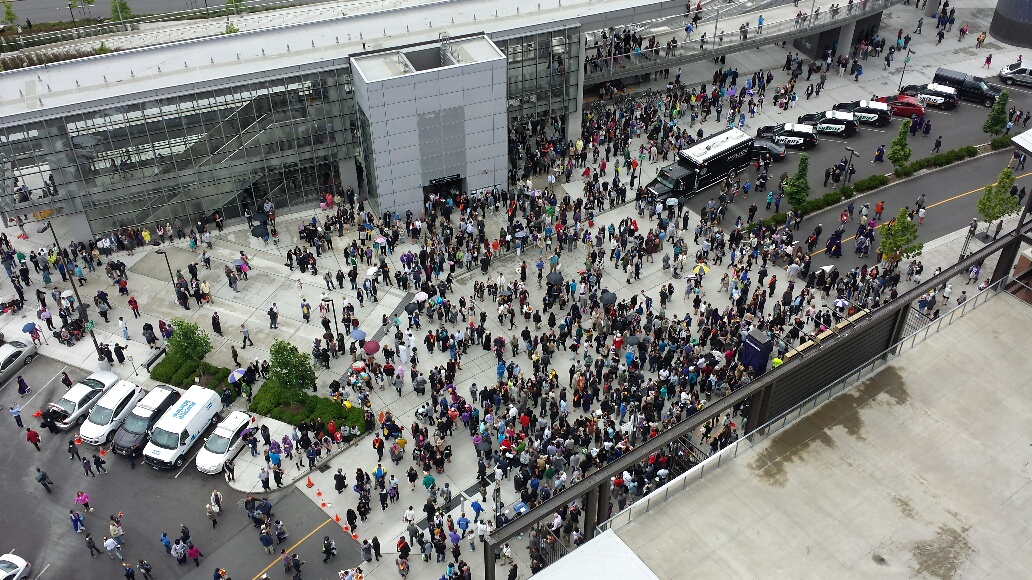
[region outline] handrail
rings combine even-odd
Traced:
[[[649,512],[654,504],[659,504],[701,480],[707,472],[736,457],[743,443],[747,443],[749,448],[769,438],[813,410],[841,394],[845,393],[865,378],[873,375],[877,368],[886,366],[901,355],[900,347],[914,348],[918,343],[927,339],[934,325],[936,333],[942,328],[944,322],[947,327],[955,320],[994,297],[1010,283],[1015,283],[1010,277],[1005,277],[940,316],[917,329],[891,346],[770,421],[759,427],[750,434],[715,453],[698,465],[670,481],[655,491],[633,503],[596,527],[598,533],[626,525],[636,517]]]

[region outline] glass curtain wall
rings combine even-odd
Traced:
[[[494,41],[507,56],[508,66],[508,109],[510,120],[515,121],[576,113],[579,109],[577,85],[580,72],[580,32],[578,27]]]
[[[0,130],[0,209],[9,213],[30,213],[66,201],[64,211],[83,209],[95,234],[120,226],[141,225],[149,227],[178,218],[189,224],[220,210],[228,219],[242,215],[244,209],[272,200],[278,208],[317,204],[320,196],[340,185],[339,163],[353,157],[351,122],[354,106],[348,68],[267,80],[245,82],[232,87],[111,107]]]

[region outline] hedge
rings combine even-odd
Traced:
[[[932,167],[941,167],[955,163],[964,160],[968,158],[977,156],[979,152],[977,148],[973,146],[967,146],[961,148],[948,151],[914,161],[894,170],[894,174],[898,177],[908,177],[920,170]]]
[[[1005,135],[1003,136],[997,137],[991,140],[990,145],[991,149],[994,151],[1011,147],[1012,145],[1012,135]]]
[[[240,394],[237,387],[227,382],[231,369],[215,366],[203,361],[188,360],[174,353],[167,353],[164,358],[153,366],[150,373],[151,378],[159,382],[185,389],[195,384],[194,378],[199,378],[200,385],[220,393],[227,386],[231,386],[230,390],[234,399]]]
[[[327,422],[332,419],[339,424],[343,423],[363,433],[366,429],[364,411],[361,407],[349,406],[330,398],[306,394],[301,404],[288,405],[285,392],[276,380],[270,378],[265,381],[254,395],[248,410],[292,425],[318,418]]]

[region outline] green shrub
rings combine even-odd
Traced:
[[[196,375],[198,367],[200,363],[196,361],[185,360],[174,374],[169,384],[182,388],[186,388],[194,383],[193,379]]]
[[[173,384],[173,378],[183,364],[184,360],[172,354],[166,354],[163,359],[154,365],[151,369],[150,374],[152,379],[161,383]]]
[[[842,196],[837,190],[825,194],[820,198],[822,203],[823,207],[830,207],[842,201]]]
[[[248,410],[252,412],[294,425],[317,418],[327,422],[333,420],[338,424],[346,424],[350,427],[365,431],[364,410],[358,407],[347,407],[343,404],[330,398],[306,394],[302,404],[286,405],[287,394],[278,382],[270,378],[264,382],[254,395]]]
[[[854,190],[853,190],[852,186],[844,186],[840,191],[843,198],[847,200],[852,198],[855,194]]]
[[[1012,146],[1012,141],[1011,143],[1012,136],[1008,135],[1003,135],[1005,136],[997,137],[991,140],[990,145],[991,149],[995,151],[998,150],[1008,148]]]
[[[870,191],[886,185],[889,183],[889,178],[880,174],[876,174],[860,180],[856,181],[853,186],[855,192],[860,193]]]

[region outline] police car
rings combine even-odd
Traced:
[[[944,85],[935,83],[931,83],[926,85],[909,85],[902,88],[900,94],[916,97],[920,102],[926,106],[930,106],[945,110],[950,110],[955,108],[958,104],[957,89]]]
[[[853,113],[854,117],[858,122],[881,127],[887,125],[891,122],[892,114],[890,107],[886,104],[875,101],[861,100],[862,101],[845,102],[834,105],[833,110]]]
[[[857,134],[859,126],[857,121],[852,113],[837,111],[823,111],[825,112],[812,113],[803,115],[798,118],[799,124],[814,126],[818,133],[827,133],[847,137]]]
[[[761,127],[757,132],[757,137],[766,138],[770,139],[787,147],[793,147],[801,149],[808,149],[814,147],[818,144],[818,140],[815,129],[809,125],[786,123],[777,125]]]

